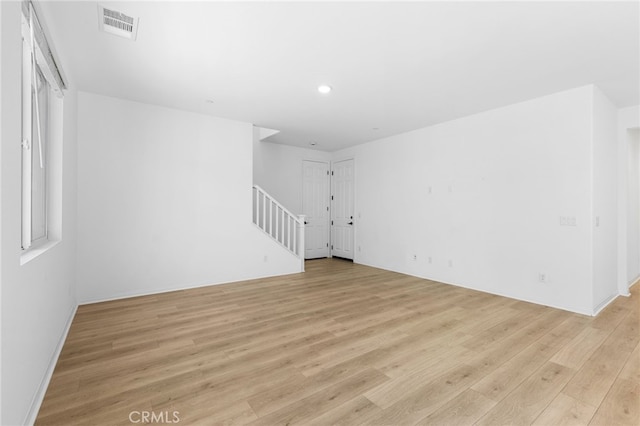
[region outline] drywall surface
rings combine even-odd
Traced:
[[[334,153],[333,161],[354,157],[356,172],[356,262],[587,314],[592,314],[591,219],[591,129],[593,88],[588,86],[555,94],[369,143]]]
[[[330,162],[331,154],[326,152],[271,143],[254,138],[254,183],[260,186],[294,214],[302,214],[303,161],[306,160]]]
[[[79,96],[78,139],[78,216],[78,274],[80,303],[297,272],[301,269],[299,260],[267,237],[252,222],[252,125],[213,117],[81,92]]]
[[[617,281],[617,195],[616,187],[617,181],[617,155],[618,151],[617,136],[617,110],[614,106],[597,87],[593,87],[593,119],[592,123],[593,169],[593,216],[590,221],[593,231],[593,296],[594,310],[598,309],[618,294]]]
[[[2,198],[0,195],[0,308],[1,310],[2,298],[1,284],[2,270],[2,243],[1,245],[2,237]],[[0,423],[3,419],[2,414],[2,385],[1,381],[2,373],[2,328],[0,323]],[[3,74],[2,70],[3,58],[2,52],[5,48],[1,46],[1,39],[0,41],[0,99],[2,99]],[[2,158],[2,149],[3,135],[1,130],[3,127],[2,102],[0,100],[0,158]],[[2,163],[0,162],[0,189],[2,185]],[[2,23],[2,12],[3,8],[0,5],[0,26]],[[1,322],[1,312],[0,314],[0,320]]]
[[[629,285],[634,283],[640,276],[640,129],[628,130],[628,142],[629,146],[628,159],[628,214],[627,218],[628,222],[627,235],[627,271],[626,280]]]
[[[0,249],[1,279],[2,393],[0,422],[3,426],[32,423],[44,393],[48,378],[52,370],[68,324],[76,307],[75,271],[76,267],[76,138],[77,98],[73,88],[67,92],[64,101],[62,157],[56,159],[58,166],[63,167],[61,184],[57,182],[62,204],[58,207],[62,216],[60,242],[39,256],[21,266],[21,107],[21,54],[20,2],[0,2],[0,15],[2,32],[0,51],[2,70],[0,84],[2,95],[0,102],[1,131],[0,182],[0,203],[2,207]]]
[[[633,184],[629,182],[629,162],[632,156],[630,143],[634,136],[629,132],[640,127],[640,105],[618,110],[618,192],[618,272],[617,278],[619,294],[629,295],[629,285],[633,282],[632,274],[629,270],[629,265],[634,263],[634,254],[629,252],[635,245],[629,237],[632,232],[633,210],[632,202],[629,198],[629,193]]]

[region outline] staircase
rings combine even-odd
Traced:
[[[305,226],[304,215],[296,216],[279,203],[271,196],[258,186],[254,184],[253,189],[253,223],[274,240],[291,253],[300,259],[301,267],[301,272],[304,272],[305,244]]]

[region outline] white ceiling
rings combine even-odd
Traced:
[[[78,2],[49,2],[39,5],[68,79],[80,90],[230,118],[281,131],[269,141],[306,147],[315,140],[315,148],[330,151],[594,82],[619,107],[640,104],[640,14],[638,2],[412,2],[256,3],[210,2],[99,2],[105,6],[140,18],[137,42],[98,32],[97,2]],[[334,90],[328,95],[320,95],[316,89],[319,84],[330,84]]]

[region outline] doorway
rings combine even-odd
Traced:
[[[308,161],[303,160],[303,213],[305,216],[305,259],[313,259],[330,257],[329,244],[329,162]]]
[[[345,160],[333,163],[332,177],[331,216],[331,255],[337,257],[353,260],[354,252],[354,159]]]

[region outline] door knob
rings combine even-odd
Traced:
[[[348,225],[353,225],[353,222],[348,222]]]

